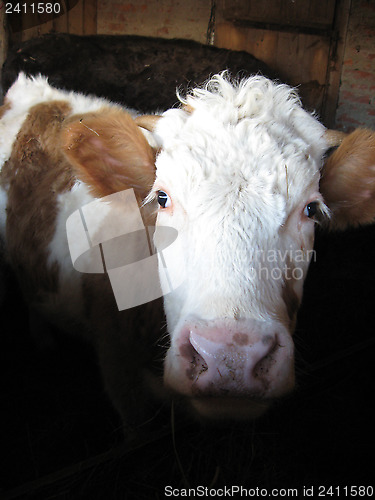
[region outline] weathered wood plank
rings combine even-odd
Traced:
[[[324,97],[322,108],[322,113],[325,119],[326,125],[329,127],[334,127],[339,94],[340,84],[342,69],[345,46],[347,31],[351,5],[351,0],[338,0],[337,15],[334,28],[336,35],[336,39],[332,40],[329,59],[329,65],[326,85],[327,91]]]
[[[84,10],[83,8],[84,4],[84,0],[80,0],[68,13],[68,32],[72,34],[80,34],[80,35],[84,34],[84,16],[83,18]]]
[[[223,12],[226,19],[233,20],[251,21],[255,22],[297,26],[301,27],[313,27],[325,29],[331,27],[334,21],[335,5],[335,0],[323,0],[318,2],[315,0],[301,0],[297,1],[285,0],[269,0],[260,2],[259,0],[225,0]]]
[[[59,2],[61,6],[61,11],[65,13],[64,14],[60,16],[55,18],[53,21],[53,27],[54,31],[64,33],[64,32],[68,32],[68,21],[67,2],[64,0],[59,0]]]
[[[83,33],[86,35],[97,34],[97,0],[84,0],[83,15]]]
[[[300,93],[306,106],[321,113],[324,93],[326,83],[328,62],[330,47],[330,41],[328,37],[321,36],[253,29],[235,26],[229,23],[224,23],[217,26],[215,33],[215,45],[236,50],[245,50],[263,61],[279,73],[283,80],[294,86],[300,86]]]

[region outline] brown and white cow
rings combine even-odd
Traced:
[[[272,401],[294,389],[294,350],[292,336],[305,278],[313,250],[315,224],[321,221],[338,228],[373,222],[375,214],[375,133],[361,129],[344,138],[341,145],[324,164],[325,151],[342,140],[342,134],[328,132],[316,118],[304,111],[293,89],[258,76],[232,83],[225,75],[216,75],[202,88],[195,89],[183,100],[181,108],[168,110],[160,117],[138,117],[107,101],[52,89],[44,78],[28,79],[21,75],[7,94],[1,113],[0,156],[1,162],[0,227],[8,259],[15,270],[30,306],[66,331],[80,329],[94,341],[108,390],[124,419],[132,411],[129,393],[138,392],[147,385],[160,392],[161,376],[154,378],[140,360],[148,357],[151,345],[162,333],[159,322],[150,315],[159,313],[155,303],[148,304],[148,313],[137,316],[139,308],[119,312],[107,275],[80,273],[73,266],[65,226],[70,217],[97,202],[104,210],[94,220],[106,230],[111,224],[106,211],[110,194],[133,189],[145,226],[155,224],[154,243],[158,251],[161,289],[163,293],[169,344],[164,363],[164,387],[187,400],[200,415],[215,418],[250,418],[262,414]],[[124,279],[115,271],[123,290],[133,289],[138,278]],[[166,226],[177,233],[176,246],[164,240]],[[120,251],[126,256],[130,249],[125,244]]]

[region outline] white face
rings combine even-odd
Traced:
[[[295,124],[286,122],[284,114],[280,124],[276,119],[259,121],[249,112],[237,120],[222,105],[217,116],[213,105],[201,108],[195,101],[196,109],[190,113],[180,110],[167,111],[157,130],[163,146],[157,160],[157,173],[153,191],[159,203],[157,226],[168,226],[177,229],[179,246],[168,256],[167,267],[170,278],[183,284],[165,296],[164,301],[171,343],[165,362],[165,383],[173,390],[188,397],[198,412],[209,417],[227,417],[240,418],[259,415],[268,405],[269,401],[291,390],[294,384],[293,349],[292,335],[297,311],[302,295],[303,282],[313,253],[315,215],[325,209],[319,190],[319,171],[321,155],[297,133]],[[299,117],[323,132],[319,124],[298,107]],[[155,245],[162,244],[156,230]],[[168,283],[162,283],[163,290],[167,290]]]

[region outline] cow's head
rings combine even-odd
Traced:
[[[179,243],[174,253],[168,255],[168,275],[183,284],[163,298],[171,343],[165,361],[164,381],[172,390],[187,397],[200,414],[210,417],[249,417],[261,414],[272,400],[290,391],[294,385],[293,332],[305,277],[313,252],[315,224],[322,220],[337,222],[338,226],[371,222],[375,214],[374,187],[374,136],[367,132],[354,138],[348,137],[328,162],[321,182],[324,155],[333,140],[318,120],[303,110],[297,97],[289,87],[276,84],[262,77],[254,77],[234,85],[222,76],[215,76],[204,89],[196,89],[184,100],[182,108],[169,110],[159,120],[140,117],[137,124],[152,130],[152,138],[158,149],[154,170],[151,148],[133,121],[127,118],[125,128],[117,122],[111,133],[106,132],[112,116],[91,115],[71,121],[65,132],[65,149],[69,158],[97,194],[104,195],[121,188],[134,187],[143,197],[153,180],[152,190],[145,201],[158,203],[157,226],[169,226],[177,229]],[[155,245],[163,245],[163,238],[156,229]],[[109,172],[98,183],[96,179],[105,166]],[[162,289],[169,290],[169,284],[162,279]]]

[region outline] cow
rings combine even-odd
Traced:
[[[0,228],[7,256],[31,309],[68,332],[79,331],[95,345],[108,394],[127,424],[139,416],[136,396],[151,391],[157,398],[179,398],[198,416],[210,419],[246,419],[260,417],[274,401],[291,392],[295,386],[293,334],[305,278],[313,252],[315,226],[320,223],[343,231],[346,227],[372,223],[375,216],[375,134],[368,130],[358,130],[348,135],[326,129],[315,117],[304,110],[294,89],[259,75],[237,80],[222,72],[180,98],[180,106],[157,115],[140,115],[108,101],[52,88],[44,77],[28,78],[22,73],[7,94],[0,112],[1,202]],[[74,267],[75,257],[68,240],[68,220],[86,210],[86,231],[90,232],[86,208],[98,203],[102,210],[90,218],[107,231],[114,219],[106,213],[110,197],[130,190],[145,226],[156,225],[153,240],[156,247],[167,332],[161,328],[163,312],[159,300],[147,302],[141,316],[136,306],[119,312],[114,296],[110,272],[78,272]],[[162,373],[152,367],[155,343],[164,348]],[[137,278],[125,280],[114,265],[119,287],[126,291],[133,290]],[[116,204],[116,218],[122,217],[123,204]],[[132,250],[126,245],[119,252],[125,255]],[[326,150],[338,146],[327,159]]]
[[[258,72],[272,79],[281,78],[278,74],[261,61],[245,51],[236,51],[205,45],[195,41],[180,39],[167,39],[129,35],[97,35],[83,36],[59,33],[45,35],[10,46],[2,71],[2,88],[5,93],[15,81],[20,71],[32,77],[41,74],[48,77],[50,84],[57,88],[105,97],[113,101],[145,113],[168,109],[179,103],[175,91],[178,86],[182,93],[190,86],[201,84],[211,76],[225,69],[229,69],[233,75],[249,76]]]

